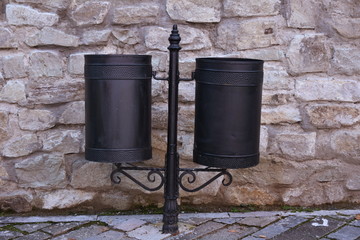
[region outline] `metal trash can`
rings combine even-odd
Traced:
[[[196,83],[195,110],[195,123],[194,162],[211,167],[226,168],[245,168],[254,166],[259,163],[259,149],[261,106],[263,75],[263,61],[254,59],[228,58],[197,58],[195,76]]]
[[[90,161],[118,163],[129,162],[136,162],[152,158],[151,141],[151,80],[152,76],[151,55],[85,55],[85,105],[86,112],[85,123],[86,127],[85,134],[85,158]]]

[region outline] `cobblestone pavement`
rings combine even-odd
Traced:
[[[285,240],[338,239],[345,240],[360,239],[360,210],[338,210],[334,211],[298,212],[262,212],[240,213],[210,213],[180,214],[179,221],[180,234],[173,236],[161,233],[161,221],[162,215],[143,215],[111,216],[88,215],[78,216],[16,217],[0,217],[0,240],[14,239],[19,240],[43,240],[47,239],[62,240],[134,240],[138,239],[151,240],[167,239],[172,240],[188,240],[193,239],[216,240],[221,239],[225,240],[240,239],[249,240],[264,239]]]

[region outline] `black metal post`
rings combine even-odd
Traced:
[[[179,174],[179,156],[177,150],[177,132],[178,110],[178,95],[179,73],[178,67],[179,51],[181,48],[179,45],[181,39],[176,26],[174,24],[172,32],[169,38],[170,45],[168,48],[170,52],[169,74],[168,103],[168,124],[167,147],[165,171],[165,177],[164,196],[165,200],[163,218],[163,233],[170,233],[174,234],[178,232],[178,220],[179,208],[177,202],[179,195],[179,186],[178,182]]]
[[[167,80],[169,85],[168,90],[168,123],[167,150],[165,158],[165,168],[142,167],[129,163],[116,163],[116,168],[111,174],[111,180],[118,185],[121,181],[121,174],[148,191],[156,191],[160,189],[164,186],[164,200],[165,200],[163,212],[163,233],[177,234],[179,232],[178,225],[179,206],[177,201],[179,196],[179,188],[181,187],[184,191],[191,192],[195,192],[201,190],[220,177],[225,177],[222,181],[223,186],[229,186],[232,181],[232,176],[226,169],[209,167],[203,168],[179,168],[179,155],[177,151],[177,133],[178,111],[178,87],[179,81],[190,81],[194,80],[194,74],[188,79],[179,77],[179,51],[181,48],[179,44],[181,39],[177,29],[177,25],[174,25],[169,38],[170,45],[168,49],[170,53],[169,72],[168,78],[156,78],[156,72],[153,72],[153,78],[157,80]],[[189,184],[196,183],[196,174],[202,172],[211,172],[218,173],[206,182],[195,188],[189,188],[182,183],[183,180]],[[130,174],[131,171],[148,171],[147,180],[151,183],[157,182],[157,186],[144,184]],[[156,181],[157,178],[161,181]]]

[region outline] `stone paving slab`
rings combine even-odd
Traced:
[[[317,217],[295,228],[293,228],[273,238],[273,240],[293,240],[295,235],[297,239],[315,240],[320,238],[330,233],[336,229],[344,225],[346,222],[329,218],[323,217]]]
[[[16,240],[45,240],[50,238],[52,236],[46,233],[42,232],[38,231],[40,232],[36,232],[26,235],[16,238]]]
[[[85,240],[117,240],[124,239],[125,235],[125,233],[111,230],[109,231],[107,231],[100,234],[99,235],[88,238]]]
[[[86,239],[92,237],[94,237],[105,232],[109,230],[107,227],[96,225],[92,225],[90,226],[84,227],[70,232],[60,236],[51,239],[56,240],[62,240],[77,239],[75,240]]]
[[[47,227],[46,227],[41,230],[55,236],[58,235],[65,233],[84,224],[89,223],[87,222],[68,222],[64,223],[56,223]]]
[[[344,240],[354,240],[360,237],[360,229],[359,227],[351,226],[345,226],[343,227],[337,231],[328,235],[327,237],[331,239]]]
[[[37,223],[32,223],[30,224],[26,224],[16,225],[12,225],[16,228],[22,231],[24,231],[30,233],[34,232],[49,226],[53,224],[49,223],[43,223],[35,224]]]
[[[301,216],[302,217],[296,216],[288,216],[283,219],[260,230],[256,232],[250,236],[246,238],[244,238],[244,240],[248,240],[259,239],[268,238],[266,239],[272,238],[306,221],[307,221],[307,219]]]
[[[70,240],[113,240],[117,239],[126,240],[227,240],[235,239],[252,240],[270,239],[275,240],[309,240],[313,239],[330,240],[339,239],[343,240],[360,239],[360,220],[356,220],[357,215],[360,214],[360,210],[338,210],[334,211],[298,212],[259,212],[237,213],[209,213],[179,214],[179,234],[174,236],[167,234],[162,234],[162,215],[137,215],[115,216],[61,216],[39,217],[0,217],[0,240]]]
[[[0,222],[1,224],[8,223],[30,223],[51,222],[69,222],[90,221],[97,221],[97,215],[80,215],[78,216],[41,216],[21,217],[0,217]]]
[[[236,221],[240,224],[246,225],[249,226],[264,227],[267,225],[280,219],[280,217],[274,216],[270,216],[268,217],[252,217],[244,218],[239,221]]]
[[[236,240],[253,233],[257,231],[259,229],[255,227],[249,227],[237,225],[231,225],[214,232],[206,235],[198,239],[201,240],[218,240],[222,239],[227,240]]]
[[[16,237],[23,236],[23,234],[19,232],[9,231],[0,231],[0,240],[5,240],[12,239]]]
[[[182,234],[180,233],[179,239],[184,240],[197,239],[207,234],[215,231],[227,225],[220,223],[212,221],[209,221],[194,228],[190,233],[186,234]]]

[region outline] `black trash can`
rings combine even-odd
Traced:
[[[196,85],[194,158],[194,162],[211,167],[226,168],[245,168],[254,166],[259,163],[259,150],[260,128],[261,106],[263,75],[263,61],[254,59],[228,58],[197,58],[195,75]]]
[[[85,97],[86,121],[85,142],[86,140],[85,158],[90,161],[119,163],[126,162],[135,162],[150,159],[152,156],[151,143],[151,80],[152,76],[151,55],[85,55]]]

